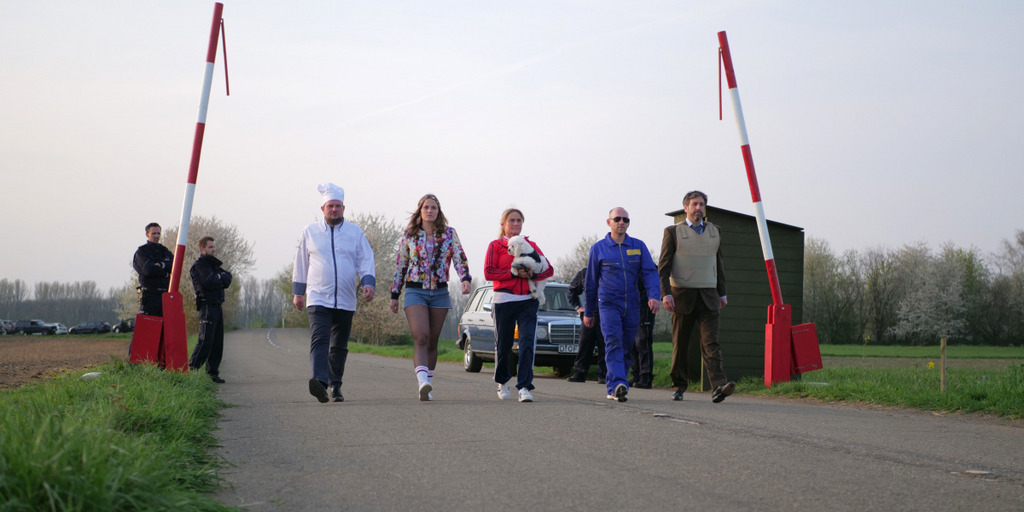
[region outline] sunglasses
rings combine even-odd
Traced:
[[[630,223],[630,218],[628,217],[624,217],[619,216],[611,218],[612,221],[617,223],[619,222]]]

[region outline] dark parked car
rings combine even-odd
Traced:
[[[88,322],[86,323],[82,323],[74,326],[69,329],[69,334],[106,333],[111,331],[110,326],[105,322]]]
[[[134,318],[130,318],[128,319],[123,319],[117,324],[112,329],[114,333],[124,333],[133,332],[134,326]]]
[[[17,331],[22,334],[47,334],[52,335],[57,333],[57,324],[47,323],[41,320],[18,320],[15,324]]]
[[[566,376],[571,372],[574,360],[579,348],[579,336],[581,321],[577,312],[569,303],[567,284],[550,282],[545,287],[546,304],[540,307],[536,334],[535,357],[535,366],[552,366],[557,377]],[[458,347],[464,351],[464,367],[467,372],[480,372],[483,362],[495,362],[495,331],[491,312],[492,308],[493,289],[491,284],[485,284],[474,291],[460,320]],[[513,358],[518,357],[518,339],[513,346]],[[515,374],[515,363],[511,371]]]

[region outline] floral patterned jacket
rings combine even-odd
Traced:
[[[449,275],[449,267],[453,262],[456,271],[462,281],[471,281],[467,258],[455,229],[449,226],[446,231],[435,238],[432,254],[427,252],[427,236],[425,231],[421,230],[414,236],[403,234],[400,240],[396,258],[396,267],[394,279],[390,289],[392,299],[397,299],[405,282],[415,282],[420,284],[423,289],[437,289],[441,283],[447,283]]]

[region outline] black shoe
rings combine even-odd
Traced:
[[[568,383],[569,382],[573,382],[580,383],[585,382],[585,377],[581,375],[575,374],[567,378]]]
[[[222,384],[226,382],[226,381],[222,379],[218,376],[215,375],[210,377],[214,383]]]
[[[638,382],[633,387],[640,389],[651,389],[653,388],[653,384],[649,381],[644,381],[642,380]]]
[[[683,399],[684,391],[680,389],[677,389],[677,390],[673,392],[671,396],[673,401],[682,401]]]
[[[626,402],[628,398],[628,386],[624,384],[620,384],[615,387],[614,394],[618,402]]]
[[[344,398],[340,390],[340,386],[333,386],[331,392],[331,399],[335,402],[343,402]]]
[[[725,384],[718,387],[712,392],[712,403],[718,403],[722,402],[725,398],[733,393],[735,389],[735,382],[730,381]]]
[[[325,385],[314,378],[309,380],[309,390],[311,395],[317,398],[320,403],[327,403],[329,400],[327,392]]]

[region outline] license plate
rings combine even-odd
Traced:
[[[558,347],[558,353],[565,353],[574,354],[578,353],[579,349],[579,344],[560,344]]]

